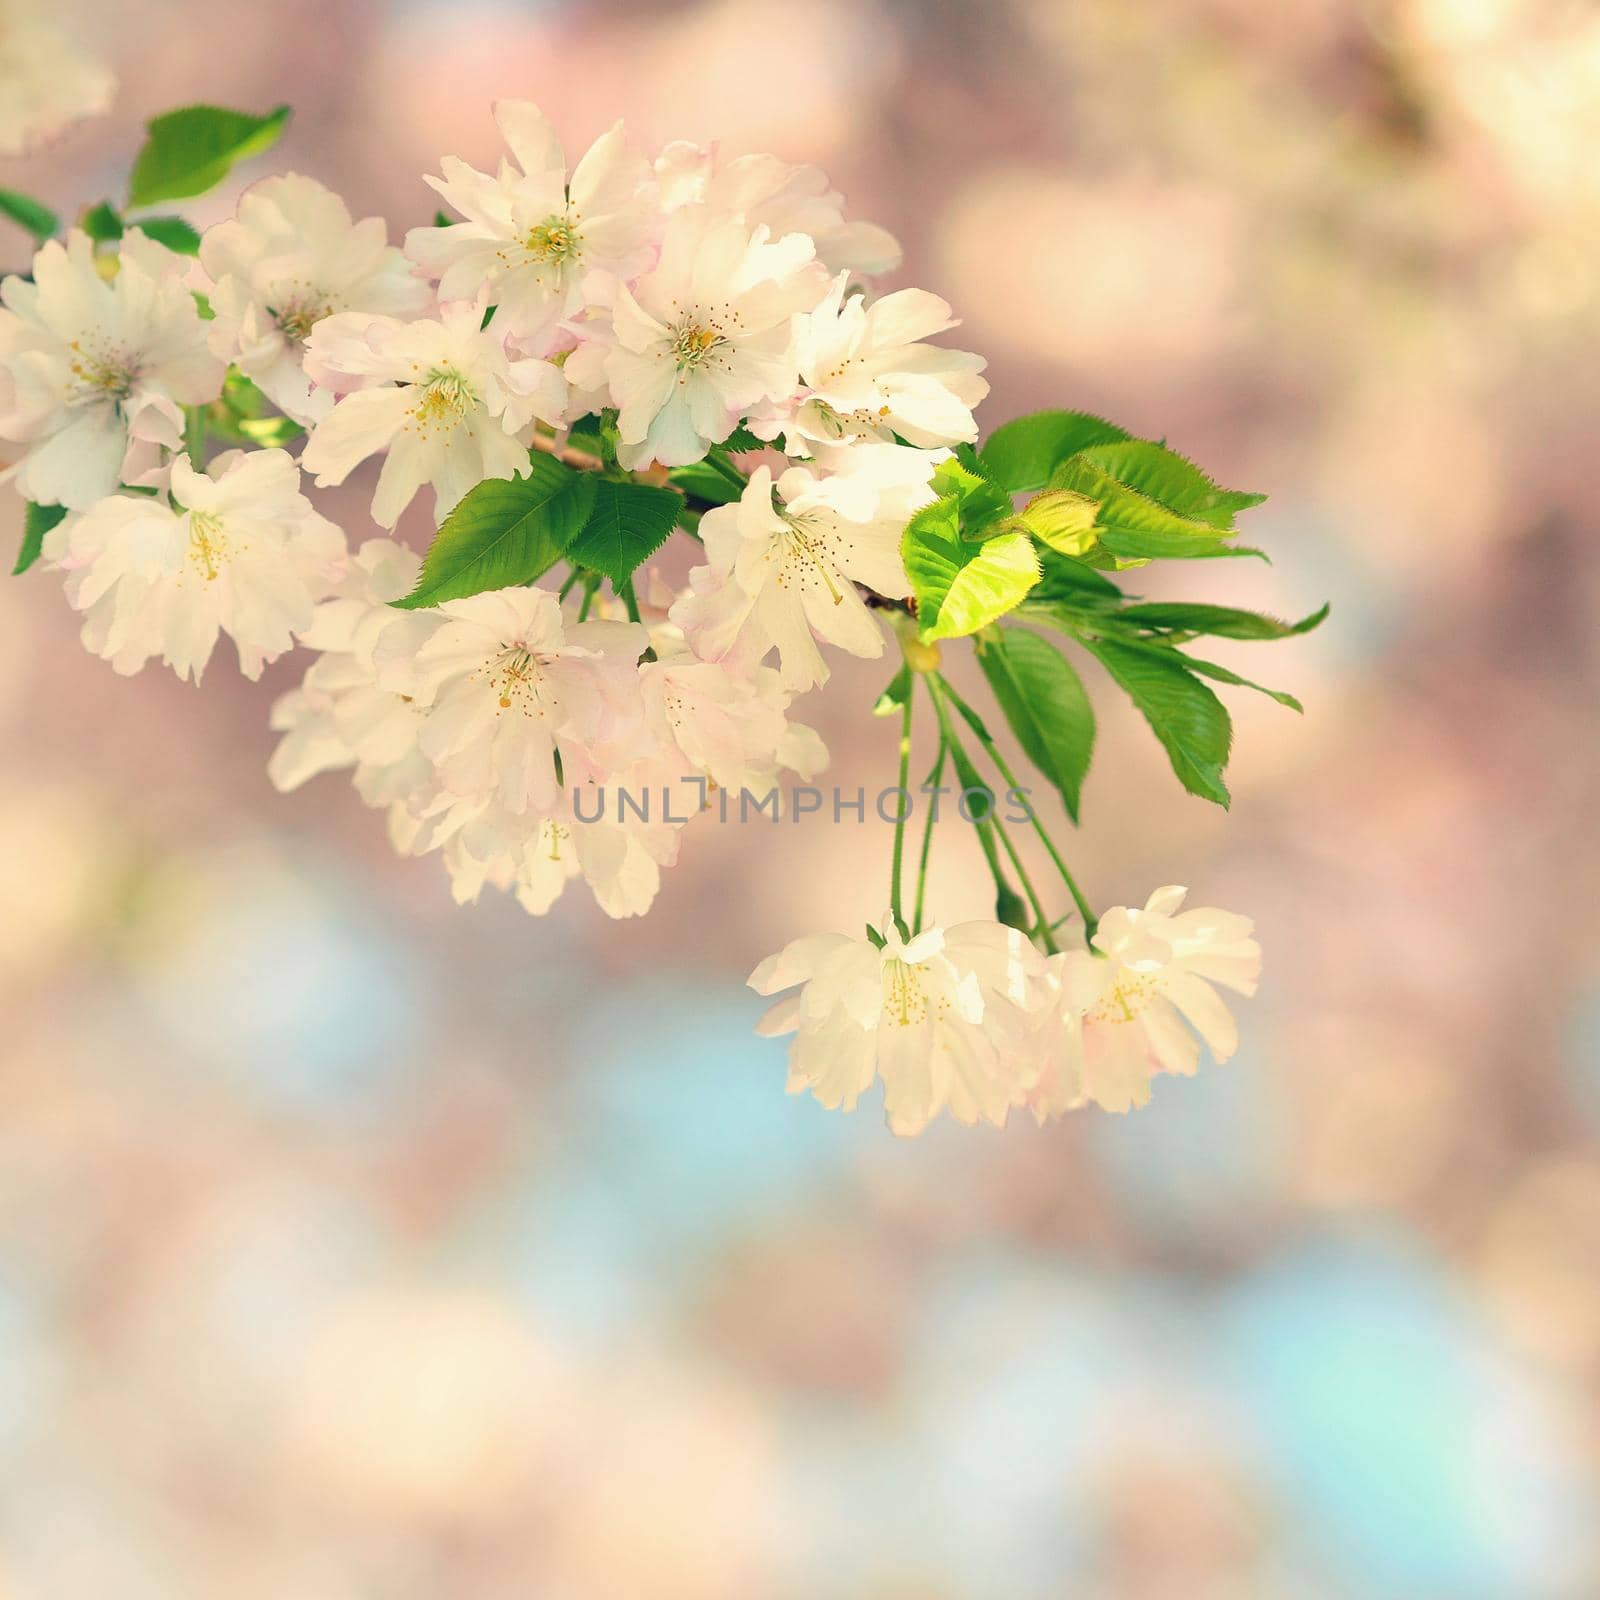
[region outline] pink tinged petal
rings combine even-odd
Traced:
[[[396,388],[366,390],[344,397],[311,434],[300,459],[305,470],[315,475],[316,486],[324,488],[340,484],[359,463],[371,455],[387,448],[404,424],[411,399],[406,390]]]
[[[755,1032],[761,1037],[777,1037],[794,1031],[799,1027],[800,1013],[800,1000],[798,994],[781,998],[765,1011],[755,1026]]]
[[[1200,1053],[1198,1041],[1183,1023],[1176,1009],[1164,998],[1158,996],[1149,1001],[1140,1012],[1136,1027],[1143,1032],[1155,1059],[1163,1070],[1182,1075],[1192,1075],[1197,1067]]]
[[[1144,1037],[1137,1027],[1125,1024],[1086,1024],[1083,1035],[1083,1088],[1089,1099],[1108,1112],[1123,1113],[1149,1102],[1151,1065]]]
[[[26,498],[40,503],[65,505],[74,510],[86,510],[115,491],[120,480],[128,445],[127,430],[111,405],[84,407],[67,425],[29,452],[17,477],[17,486]]]
[[[1237,1024],[1227,1006],[1207,982],[1191,973],[1179,972],[1168,975],[1164,987],[1166,996],[1207,1044],[1218,1064],[1227,1061],[1238,1048]]]
[[[505,98],[494,103],[493,112],[496,123],[509,149],[524,173],[531,175],[553,171],[564,172],[565,162],[561,145],[550,122],[532,101]]]
[[[809,981],[826,958],[857,943],[847,935],[836,933],[819,933],[800,937],[758,964],[747,980],[747,985],[760,994],[769,995]]]

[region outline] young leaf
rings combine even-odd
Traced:
[[[130,184],[129,205],[140,207],[205,193],[223,180],[236,162],[263,153],[278,140],[292,113],[286,104],[261,117],[207,105],[196,105],[157,117],[147,125],[147,139],[136,160]]]
[[[468,493],[445,520],[427,554],[416,590],[392,604],[404,609],[414,609],[493,590],[532,582],[564,555],[586,520],[598,482],[592,474],[576,472],[542,453],[531,456],[528,475],[507,480],[487,479]]]
[[[1191,461],[1162,445],[1148,441],[1128,440],[1120,442],[1094,445],[1082,452],[1084,458],[1113,478],[1179,514],[1224,530],[1231,529],[1235,513],[1263,502],[1265,495],[1223,490]]]
[[[1327,604],[1296,622],[1285,622],[1261,613],[1210,604],[1166,602],[1148,602],[1126,606],[1117,614],[1120,619],[1152,632],[1177,632],[1241,640],[1275,640],[1309,632],[1318,626],[1329,613]]]
[[[12,575],[20,575],[29,569],[40,557],[44,537],[66,517],[67,509],[59,505],[44,505],[28,502],[25,509],[23,537]]]
[[[1002,534],[978,544],[961,538],[958,501],[950,496],[921,509],[911,520],[902,539],[902,555],[917,600],[920,635],[924,642],[970,634],[995,621],[1019,604],[1040,578],[1039,564],[1030,539],[1023,533]]]
[[[1058,790],[1072,823],[1078,823],[1081,788],[1092,758],[1095,730],[1093,710],[1078,674],[1056,648],[1039,635],[1011,626],[980,636],[977,647],[978,661],[1014,734],[1031,761]]]
[[[162,216],[138,220],[130,225],[138,228],[150,238],[179,254],[190,256],[198,255],[201,239],[199,232],[184,219],[174,216]]]
[[[1091,460],[1092,451],[1085,451],[1063,463],[1053,476],[1051,487],[1071,489],[1098,502],[1097,526],[1102,547],[1116,558],[1145,560],[1162,557],[1184,557],[1207,552],[1228,536],[1226,531],[1205,521],[1174,511],[1118,480]]]
[[[721,448],[730,453],[736,454],[772,448],[768,442],[757,437],[745,426],[741,424],[721,444]]]
[[[999,427],[979,451],[984,467],[997,482],[1013,493],[1029,492],[1043,487],[1061,462],[1086,447],[1130,438],[1125,429],[1091,414],[1072,411],[1043,411],[1015,419]]]
[[[0,188],[0,213],[22,227],[41,243],[54,235],[58,227],[58,219],[53,211],[30,197],[12,190]]]
[[[1014,509],[1010,495],[982,473],[971,470],[954,459],[946,459],[935,469],[930,482],[931,489],[938,497],[953,497],[958,503],[962,536],[971,539],[983,537],[988,529],[1013,517]]]
[[[1231,745],[1231,719],[1218,697],[1192,674],[1184,658],[1173,652],[1100,639],[1082,641],[1137,706],[1165,748],[1174,771],[1187,791],[1226,807],[1231,801],[1222,777]]]
[[[97,243],[116,242],[122,238],[124,231],[123,221],[108,201],[103,201],[85,212],[81,221],[81,226],[90,239]]]
[[[1034,537],[1057,552],[1070,557],[1082,556],[1098,541],[1095,527],[1098,505],[1094,500],[1069,489],[1051,489],[1036,495],[1018,514],[1017,520]]]
[[[662,545],[671,532],[684,501],[672,490],[621,481],[593,478],[594,489],[587,519],[567,550],[572,560],[604,575],[615,583],[623,582]]]

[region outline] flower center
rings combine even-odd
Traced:
[[[1129,968],[1123,968],[1114,983],[1085,1014],[1085,1022],[1122,1024],[1134,1022],[1159,994],[1159,974],[1141,974]]]
[[[128,399],[140,374],[138,358],[130,352],[99,347],[85,350],[80,340],[73,340],[69,346],[71,353],[69,369],[76,390],[68,396],[68,402],[91,403],[108,399],[118,403]]]
[[[882,972],[884,1017],[897,1026],[910,1026],[922,1022],[927,1016],[929,1003],[917,968],[897,958],[884,961]]]
[[[561,214],[552,214],[531,228],[523,239],[523,247],[530,258],[541,263],[559,265],[577,258],[581,252],[582,236],[571,217]]]
[[[524,647],[516,646],[507,650],[487,664],[486,673],[501,710],[519,709],[524,716],[546,717],[547,710],[542,693],[543,681],[542,664],[539,657]]]
[[[835,562],[830,558],[829,547],[839,543],[835,529],[820,519],[806,514],[794,515],[783,513],[787,527],[782,540],[783,560],[776,580],[780,587],[788,588],[794,578],[802,588],[816,576],[827,590],[835,606],[842,603],[843,595],[835,578]]]
[[[713,325],[708,326],[694,319],[689,319],[680,324],[673,336],[672,345],[673,358],[679,372],[698,369],[726,340],[720,329]]]
[[[219,575],[220,569],[232,553],[230,540],[222,523],[214,514],[191,512],[187,559],[190,564],[202,573],[207,582],[215,581]]]
[[[276,311],[269,308],[276,324],[286,337],[297,343],[303,343],[309,336],[313,328],[331,312],[331,306],[312,297],[302,301],[288,304]]]
[[[455,369],[434,369],[423,381],[421,395],[410,411],[418,426],[418,433],[425,438],[433,430],[448,431],[458,425],[468,411],[478,405],[478,396],[469,381]]]

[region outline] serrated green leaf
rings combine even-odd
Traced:
[[[392,604],[404,609],[415,609],[484,592],[533,582],[566,552],[587,520],[598,480],[591,474],[574,471],[545,454],[533,455],[527,475],[508,480],[488,479],[472,489],[446,518],[426,556],[416,590]]]
[[[97,243],[115,242],[122,238],[124,231],[124,223],[109,201],[103,201],[84,212],[80,225],[91,240]]]
[[[1073,490],[1063,488],[1046,490],[1035,496],[1017,515],[1017,521],[1036,539],[1057,552],[1070,557],[1079,557],[1091,550],[1097,541],[1096,522],[1098,506],[1094,500]]]
[[[958,503],[962,536],[968,539],[982,539],[988,530],[1014,517],[1012,497],[981,472],[973,471],[952,457],[939,463],[930,480],[930,489],[940,498],[953,497]]]
[[[962,538],[959,502],[952,495],[923,508],[912,518],[902,538],[902,556],[917,600],[920,637],[926,642],[971,634],[995,621],[1019,604],[1040,578],[1039,564],[1030,539],[1022,533],[1003,534],[978,544]]]
[[[1229,607],[1200,603],[1148,602],[1125,606],[1117,615],[1120,620],[1154,632],[1173,632],[1253,641],[1282,639],[1311,631],[1325,619],[1330,608],[1326,605],[1295,622],[1286,622],[1261,613]]]
[[[754,435],[749,428],[741,424],[721,444],[720,448],[730,453],[742,453],[772,448],[770,443]]]
[[[1222,530],[1231,529],[1235,513],[1264,502],[1264,495],[1222,489],[1192,461],[1161,444],[1137,439],[1094,445],[1082,451],[1082,456],[1113,478],[1175,512]]]
[[[152,239],[178,254],[196,256],[200,250],[201,237],[198,231],[184,219],[173,215],[141,219],[129,225],[139,229]]]
[[[872,707],[872,715],[877,716],[889,716],[901,713],[912,692],[912,675],[908,665],[902,664],[901,668],[880,694]]]
[[[1097,524],[1100,545],[1118,561],[1181,558],[1209,551],[1228,536],[1225,531],[1208,522],[1173,511],[1117,479],[1092,461],[1092,451],[1084,451],[1063,463],[1052,476],[1051,487],[1071,489],[1098,502]]]
[[[136,160],[130,184],[129,204],[136,207],[203,194],[221,182],[237,162],[262,153],[278,140],[292,113],[286,104],[261,117],[208,105],[194,105],[157,117],[147,125],[147,139]]]
[[[12,575],[22,575],[40,558],[44,537],[67,516],[67,508],[56,504],[44,505],[26,502],[23,537]]]
[[[1218,664],[1197,658],[1185,652],[1181,655],[1181,659],[1190,671],[1226,684],[1249,688],[1298,713],[1303,713],[1303,705],[1295,696],[1287,692],[1274,690],[1246,678]]]
[[[1190,671],[1185,659],[1176,652],[1104,639],[1081,640],[1140,710],[1166,751],[1173,769],[1186,790],[1228,808],[1230,798],[1222,776],[1231,746],[1231,718],[1219,698]]]
[[[41,243],[54,235],[58,228],[58,219],[55,213],[38,201],[17,191],[0,188],[0,213],[19,225]]]
[[[984,466],[997,483],[1013,493],[1031,492],[1044,486],[1061,462],[1089,446],[1129,439],[1128,432],[1113,423],[1088,413],[1060,410],[1038,412],[1014,419],[998,428],[979,452]]]
[[[1040,636],[1024,629],[1007,627],[982,635],[977,646],[978,661],[1012,730],[1030,760],[1058,790],[1072,823],[1078,823],[1082,785],[1091,762],[1095,735],[1094,712],[1080,678],[1061,652]]]
[[[705,460],[671,469],[669,481],[697,499],[717,504],[732,503],[740,498],[741,490],[722,472]]]
[[[567,551],[572,560],[620,584],[661,546],[671,532],[683,503],[681,497],[672,490],[596,477],[594,493],[586,520]]]
[[[1042,574],[1040,583],[1030,596],[1030,603],[1064,600],[1076,606],[1092,605],[1098,607],[1121,602],[1122,592],[1117,585],[1081,560],[1045,548],[1038,551]]]

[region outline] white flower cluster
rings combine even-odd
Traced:
[[[872,291],[900,253],[883,229],[845,219],[842,200],[817,169],[672,144],[653,162],[630,150],[618,125],[571,168],[537,108],[515,101],[495,110],[509,153],[492,175],[447,157],[432,185],[455,219],[411,230],[401,248],[312,178],[288,174],[256,183],[189,261],[130,227],[112,254],[75,230],[0,288],[0,437],[15,447],[4,474],[44,517],[43,560],[62,573],[88,648],[127,674],[156,657],[197,682],[223,633],[250,678],[298,643],[316,659],[273,710],[272,782],[287,790],[324,771],[345,770],[403,853],[438,853],[461,901],[494,884],[539,914],[578,876],[612,917],[642,914],[710,790],[771,792],[785,770],[809,779],[827,762],[818,736],[788,717],[791,697],[828,679],[823,643],[865,658],[883,653],[886,633],[862,597],[908,594],[899,538],[951,448],[975,440],[982,359],[929,341],[955,326],[947,304],[923,290]],[[1087,947],[1048,957],[999,923],[802,939],[759,967],[750,982],[764,993],[803,986],[768,1013],[766,1031],[796,1030],[790,1085],[847,1108],[881,1076],[893,1127],[914,1132],[944,1107],[961,1120],[1000,1123],[1014,1104],[1044,1118],[1089,1100],[1113,1110],[1144,1102],[1152,1071],[1193,1071],[1201,1035],[1220,1058],[1233,1048],[1233,1024],[1211,983],[1251,993],[1260,960],[1247,920],[1210,910],[1179,913],[1182,890],[1160,890],[1143,910],[1108,913]],[[481,482],[528,476],[531,451],[566,452],[571,424],[601,416],[615,468],[659,483],[720,447],[769,449],[737,498],[700,516],[704,558],[677,595],[642,583],[595,607],[595,583],[496,589],[413,610],[392,605],[418,588],[420,557],[387,537],[348,541],[308,498],[381,457],[370,509],[376,527],[391,531],[424,486],[440,522]],[[307,433],[303,449],[230,449],[206,462],[206,424],[252,442],[226,398],[242,377]]]
[[[1088,946],[1043,958],[1024,934],[996,922],[976,921],[903,938],[889,916],[868,939],[828,933],[800,938],[756,967],[749,984],[763,995],[798,988],[773,1004],[760,1026],[765,1034],[797,1033],[790,1055],[790,1092],[808,1089],[827,1107],[850,1109],[877,1078],[882,1080],[889,1124],[897,1133],[916,1134],[943,1109],[965,1122],[1003,1125],[1012,1106],[1026,1106],[1042,1122],[1088,1103],[1121,1113],[1148,1101],[1153,1074],[1195,1072],[1202,1040],[1222,1062],[1238,1045],[1234,1021],[1213,984],[1253,995],[1262,962],[1250,919],[1208,907],[1182,911],[1184,888],[1157,889],[1140,911],[1118,906],[1105,915]]]

